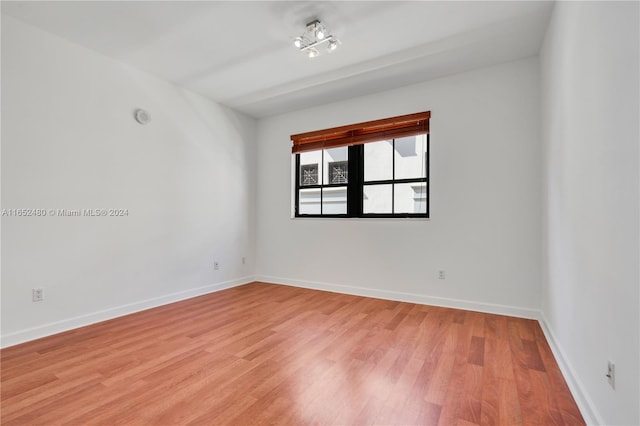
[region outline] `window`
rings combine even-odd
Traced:
[[[297,215],[313,216],[324,215],[347,215],[348,155],[348,147],[339,148],[329,149],[306,152],[296,155],[297,169],[296,179],[298,183],[296,187],[297,199]],[[320,175],[317,174],[320,169]]]
[[[295,217],[429,217],[429,144],[428,121],[431,113],[426,112],[303,134],[292,136],[296,170],[295,201]]]
[[[330,181],[332,183],[348,183],[348,161],[336,161],[329,163]]]
[[[309,164],[301,166],[301,174],[302,180],[301,185],[305,186],[317,184],[318,182],[318,168],[317,164]]]

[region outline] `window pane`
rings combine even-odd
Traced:
[[[317,185],[321,183],[321,174],[320,165],[322,157],[322,150],[306,152],[300,154],[300,186]]]
[[[299,192],[299,214],[321,214],[321,188],[314,188],[312,189],[301,189]]]
[[[348,146],[324,150],[324,156],[323,175],[324,177],[323,184],[335,184],[339,183],[342,184],[347,183],[348,173]]]
[[[366,185],[363,189],[363,213],[392,213],[392,184],[385,184],[383,185]]]
[[[329,188],[323,188],[323,192],[322,201],[323,205],[322,214],[347,214],[347,187],[331,187]]]
[[[395,162],[395,179],[420,178],[426,177],[426,135],[418,135],[395,140],[395,150],[394,154]]]
[[[328,183],[333,184],[344,184],[348,183],[348,161],[337,161],[328,163],[328,174],[327,172],[328,179]]]
[[[426,213],[426,183],[422,182],[395,184],[394,193],[394,213]]]
[[[378,142],[368,143],[364,144],[364,181],[389,180],[393,178],[393,146],[392,141],[382,141]]]

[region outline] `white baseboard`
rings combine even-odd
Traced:
[[[550,328],[544,312],[542,312],[539,321],[542,330],[571,392],[587,425],[601,425],[605,424],[595,406],[585,391],[581,381],[575,373],[575,369],[572,366],[558,342],[552,329]]]
[[[255,281],[254,276],[250,276],[187,290],[119,306],[88,314],[70,318],[15,332],[0,336],[0,347],[4,348],[51,335],[100,322],[122,316],[179,301],[226,289],[249,283]]]
[[[354,286],[315,282],[285,278],[268,276],[263,276],[257,275],[256,281],[327,291],[389,300],[467,310],[532,319],[539,319],[540,312],[534,309],[487,303],[456,299],[437,297],[411,293],[374,289]]]

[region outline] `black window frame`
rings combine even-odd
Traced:
[[[293,154],[295,158],[295,218],[422,218],[429,218],[430,202],[430,133],[425,133],[426,138],[425,171],[425,178],[393,179],[370,181],[364,181],[364,144],[359,144],[348,146],[348,182],[344,184],[323,184],[324,178],[316,185],[301,185],[300,168],[300,153]],[[425,198],[426,209],[425,213],[363,213],[363,195],[365,186],[392,184],[392,210],[395,202],[394,185],[403,183],[425,183]],[[347,187],[347,214],[322,214],[323,205],[322,198],[323,188],[342,187]],[[321,214],[299,214],[300,189],[320,189],[320,202]],[[391,163],[394,170],[391,176],[395,176],[395,154]],[[395,152],[395,138],[392,138],[393,143]]]

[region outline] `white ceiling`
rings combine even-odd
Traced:
[[[409,1],[349,1],[319,2],[297,1],[130,1],[87,1],[21,2],[1,1],[2,12],[76,43],[147,71],[255,117],[262,117],[392,88],[489,65],[537,55],[554,3],[546,1],[473,1],[469,2]],[[319,18],[343,44],[334,52],[310,59],[295,49],[292,42],[313,18]]]

